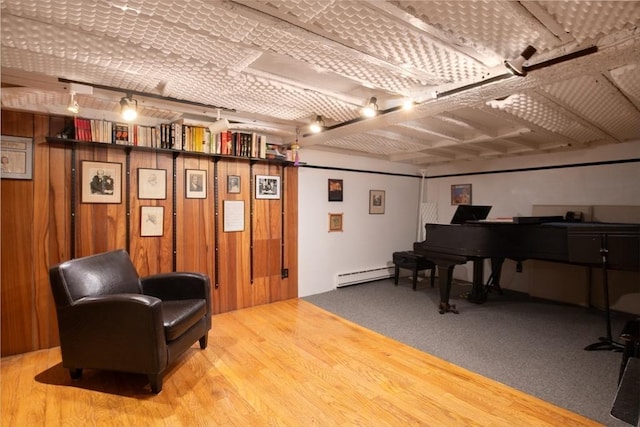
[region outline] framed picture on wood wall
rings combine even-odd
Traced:
[[[229,175],[227,178],[227,193],[232,194],[237,194],[241,192],[241,177],[236,175]]]
[[[166,199],[166,169],[152,169],[138,168],[138,199]]]
[[[163,236],[164,212],[164,207],[152,206],[141,206],[141,237]]]
[[[381,190],[370,190],[369,203],[369,214],[385,214],[385,191]]]
[[[1,160],[0,165],[0,178],[5,179],[32,179],[33,165],[33,138],[18,137],[3,135],[0,138],[0,156]]]
[[[122,163],[82,161],[81,166],[81,199],[82,203],[106,203],[117,204],[121,203],[122,175]]]
[[[262,175],[256,175],[255,180],[255,199],[280,199],[281,186],[280,185],[280,176]]]
[[[207,197],[207,171],[205,170],[186,169],[185,172],[186,177],[185,181],[186,187],[185,193],[187,198],[194,198],[203,199]]]

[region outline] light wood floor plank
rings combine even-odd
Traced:
[[[162,393],[151,395],[145,376],[87,370],[81,380],[72,380],[62,367],[59,348],[8,357],[1,360],[1,421],[3,426],[190,426],[260,426],[273,425],[294,426],[369,425],[406,426],[592,426],[598,423],[468,371],[342,319],[300,299],[294,299],[214,316],[207,350],[201,351],[196,343],[167,372]]]

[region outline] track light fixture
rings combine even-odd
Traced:
[[[513,74],[519,76],[525,76],[526,72],[523,68],[524,63],[529,59],[535,54],[536,50],[533,46],[529,45],[520,55],[519,57],[512,61],[506,60],[505,59],[504,64],[509,71]]]
[[[402,109],[405,110],[409,110],[413,108],[416,103],[412,99],[408,98],[407,98],[403,100]]]
[[[318,115],[313,123],[311,123],[310,127],[310,131],[313,133],[317,133],[321,132],[324,128],[325,124],[321,116],[319,115]]]
[[[137,117],[137,100],[134,100],[130,94],[128,94],[124,97],[120,99],[121,113],[122,118],[126,121],[134,121]]]
[[[79,105],[76,99],[75,98],[75,93],[74,91],[70,91],[71,99],[70,97],[70,102],[67,109],[74,114],[78,114],[79,112]]]
[[[374,117],[377,113],[378,110],[377,99],[376,97],[371,97],[368,103],[364,108],[362,112],[364,116],[370,118],[370,117]]]

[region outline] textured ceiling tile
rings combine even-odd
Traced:
[[[640,64],[630,64],[630,65],[613,70],[610,73],[612,79],[623,92],[634,99],[637,106],[640,107]]]
[[[332,7],[335,0],[298,0],[283,2],[274,2],[267,0],[261,1],[255,0],[269,6],[281,12],[295,17],[302,22],[308,22],[315,18],[318,14],[322,13],[324,9]]]
[[[398,1],[399,7],[430,25],[456,37],[458,42],[463,45],[482,49],[483,46],[491,46],[494,54],[500,58],[494,65],[506,58],[514,57],[530,44],[535,45],[539,50],[553,45],[553,38],[546,32],[542,33],[536,28],[526,26],[524,21],[514,14],[513,9],[506,6],[507,2],[493,1],[417,1]],[[499,21],[501,25],[494,25]]]
[[[551,132],[554,132],[581,143],[585,143],[599,139],[600,135],[595,133],[568,117],[562,114],[556,109],[547,104],[526,95],[520,94],[510,96],[504,100],[500,101],[488,101],[487,105],[525,120]]]
[[[411,87],[419,86],[424,83],[408,75],[405,77],[398,75],[397,70],[386,67],[382,64],[375,64],[363,55],[359,55],[333,43],[329,44],[316,39],[305,39],[294,33],[273,27],[259,26],[256,30],[247,36],[245,42],[301,61],[317,68],[332,72],[359,82],[370,87],[380,88],[392,92],[400,93],[407,92]]]
[[[544,87],[544,91],[550,94],[579,113],[589,121],[594,123],[603,129],[607,129],[617,140],[624,141],[640,137],[640,115],[634,106],[625,100],[603,77],[595,78],[587,76],[577,78]]]
[[[426,148],[424,145],[402,141],[389,139],[384,137],[366,134],[350,135],[344,138],[327,141],[322,145],[333,147],[337,147],[345,149],[383,155],[390,155],[410,152],[417,152]]]
[[[332,7],[323,9],[312,22],[327,31],[353,43],[361,49],[378,57],[397,65],[404,65],[417,70],[424,70],[446,82],[451,82],[463,80],[482,74],[483,67],[469,58],[436,42],[417,31],[401,25],[372,9],[368,2],[335,2]]]
[[[595,39],[614,30],[619,30],[628,25],[637,25],[640,20],[640,3],[636,1],[568,1],[543,1],[539,2],[560,24],[580,42]]]

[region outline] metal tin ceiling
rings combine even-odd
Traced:
[[[419,165],[545,152],[640,140],[640,1],[446,1],[240,0],[236,1],[106,0],[1,0],[2,107],[66,114],[70,85],[58,78],[99,86],[90,94],[77,94],[82,115],[104,117],[117,115],[119,98],[128,90],[152,95],[138,97],[144,123],[171,121],[190,114],[214,121],[218,109],[241,129],[269,133],[277,143],[292,144],[299,129],[301,145]],[[516,58],[528,44],[538,49],[527,65],[553,62],[522,77],[504,78],[503,60]],[[370,120],[359,120],[362,106],[371,95],[377,97],[382,114]],[[331,129],[316,135],[306,135],[306,125],[321,114]],[[419,102],[412,112],[389,111],[408,96]],[[596,46],[598,52],[569,60],[567,55],[588,46]],[[187,100],[191,104],[177,103],[169,99]]]

